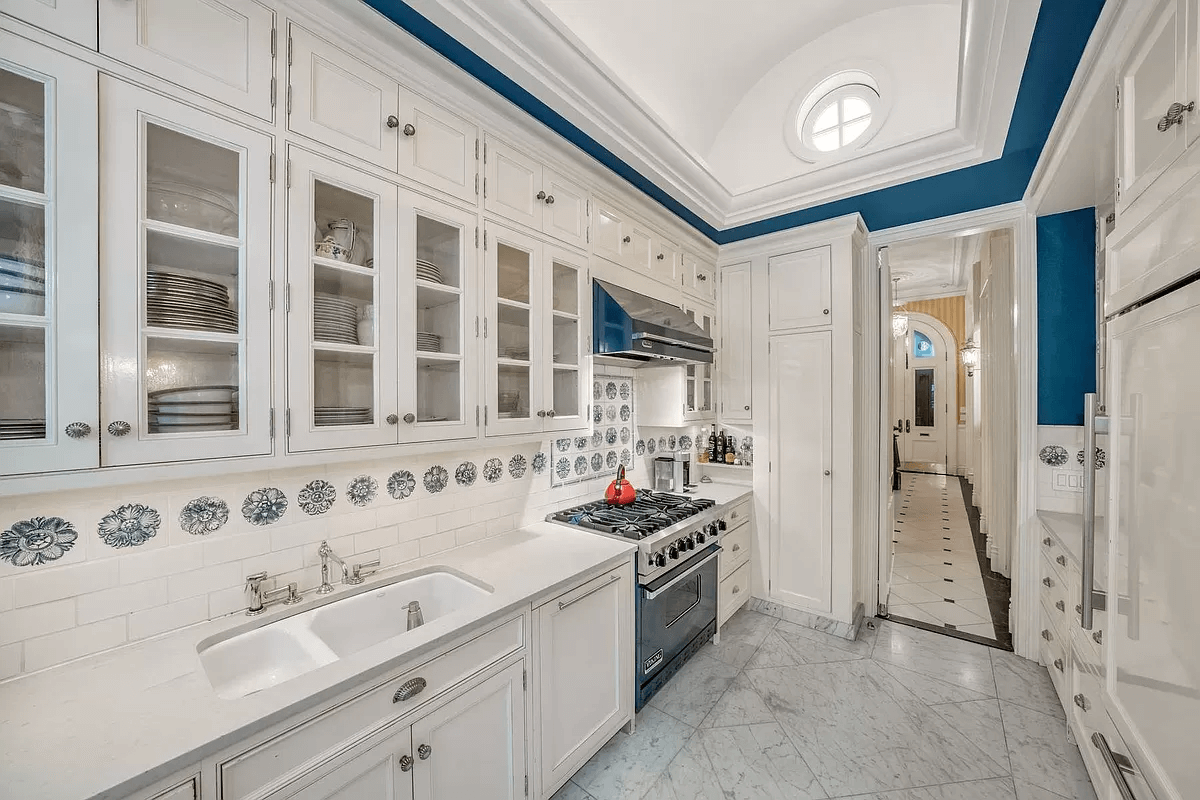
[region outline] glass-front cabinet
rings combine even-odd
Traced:
[[[585,331],[590,329],[589,307],[585,302],[587,272],[584,258],[542,242],[531,236],[489,223],[485,227],[485,293],[487,308],[484,323],[486,366],[485,422],[487,434],[511,434],[587,427],[584,387],[589,379],[588,360],[585,356]]]
[[[714,396],[714,364],[688,364],[685,368],[685,407],[684,418],[689,421],[711,418],[715,409]],[[684,307],[684,310],[709,337],[715,338],[714,328],[715,312],[704,308],[696,308]]]
[[[96,164],[98,149],[95,124],[76,124],[96,117],[96,71],[91,67],[17,37],[0,33],[0,208],[0,474],[18,474],[93,467],[98,465],[97,316],[97,268],[98,226]]]

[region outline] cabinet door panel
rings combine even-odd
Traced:
[[[273,48],[274,12],[254,0],[102,0],[99,8],[101,52],[184,87],[265,119],[272,119],[272,79],[274,68]]]
[[[269,178],[270,137],[105,76],[101,80],[102,195],[105,220],[101,251],[101,297],[107,299],[101,326],[105,368],[103,378],[104,464],[129,464],[261,454],[271,452],[271,368],[271,186]]]
[[[654,277],[661,282],[676,286],[681,285],[680,268],[681,253],[677,245],[660,237],[655,237],[652,246],[651,272]]]
[[[542,245],[532,237],[489,223],[484,227],[488,245],[485,253],[486,307],[484,347],[487,378],[484,416],[487,434],[527,433],[542,430],[546,405],[542,389],[543,374],[541,258]]]
[[[589,427],[587,415],[591,360],[585,345],[591,328],[591,306],[586,264],[583,258],[563,249],[547,245],[543,247],[544,257],[543,271],[546,295],[543,301],[547,316],[542,356],[543,363],[548,365],[543,397],[546,408],[545,430],[563,430]]]
[[[295,783],[267,795],[267,800],[413,800],[412,770],[405,771],[400,768],[400,759],[405,756],[416,758],[412,751],[410,729],[404,726],[400,731],[321,775],[314,781],[312,775],[306,776]]]
[[[824,474],[830,463],[832,449],[831,334],[825,331],[772,337],[770,359],[772,380],[770,402],[770,458],[775,468],[771,472],[771,497],[769,575],[772,598],[818,612],[828,612],[831,608],[832,532],[831,507],[832,480]]]
[[[542,188],[542,166],[533,159],[489,137],[486,146],[486,167],[487,183],[485,191],[485,209],[536,230],[541,230],[544,202],[536,196],[544,192]]]
[[[96,69],[8,33],[0,33],[0,108],[6,109],[0,170],[0,274],[9,290],[0,294],[0,472],[14,474],[95,467],[99,460],[98,325],[97,307],[98,285],[97,130],[92,124],[60,124],[60,120],[97,118]],[[66,428],[76,422],[77,439],[67,435]]]
[[[716,296],[716,270],[712,265],[701,261],[688,253],[684,255],[683,286],[685,292],[708,302],[715,302]]]
[[[475,125],[423,98],[400,88],[399,151],[399,171],[415,180],[458,198],[473,202],[476,197],[476,172],[475,149],[479,131]]]
[[[721,272],[721,345],[719,353],[719,376],[721,387],[721,418],[727,420],[748,420],[752,418],[752,387],[751,372],[752,358],[751,311],[751,272],[749,263],[723,268]]]
[[[96,0],[0,0],[0,12],[22,20],[94,50],[97,46],[97,17]]]
[[[587,243],[588,209],[588,196],[586,188],[567,179],[548,168],[543,168],[543,186],[547,196],[543,213],[543,229],[546,234],[578,247],[585,247]]]
[[[413,770],[413,797],[419,800],[448,800],[461,798],[475,800],[514,800],[525,797],[526,766],[523,673],[524,661],[513,665],[413,724],[412,743],[417,762]]]
[[[768,263],[768,277],[770,288],[769,328],[773,331],[832,324],[831,305],[831,252],[829,247],[820,247],[794,253],[771,257]]]
[[[623,261],[624,265],[646,275],[653,273],[651,269],[654,235],[634,223],[627,223],[622,226],[624,233],[622,240],[624,244],[623,255]],[[626,236],[630,241],[625,242]]]
[[[594,217],[595,222],[592,239],[592,252],[619,264],[623,263],[623,254],[628,244],[624,241],[626,224],[624,215],[601,203],[598,203]]]
[[[398,119],[399,86],[395,81],[332,45],[293,25],[289,34],[289,129],[344,152],[393,171],[397,169],[398,138],[401,128]],[[395,118],[396,127],[389,127],[389,118]]]
[[[714,364],[687,364],[684,368],[684,421],[699,421],[711,418],[715,409],[715,373]],[[709,336],[715,338],[715,311],[705,308],[690,308],[685,306],[684,309],[698,326]]]

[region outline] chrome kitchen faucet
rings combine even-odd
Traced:
[[[342,568],[342,584],[351,586],[362,584],[367,576],[374,573],[380,566],[380,559],[376,558],[371,561],[350,566],[332,550],[327,541],[322,541],[318,550],[318,554],[321,558],[321,584],[316,593],[322,595],[332,592],[334,588],[329,579],[329,561],[333,560]]]

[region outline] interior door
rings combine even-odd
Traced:
[[[897,461],[898,437],[897,424],[900,406],[895,367],[897,359],[895,344],[905,338],[893,335],[890,314],[894,301],[887,247],[882,247],[877,254],[880,279],[880,309],[890,310],[888,318],[881,321],[881,332],[893,346],[881,346],[881,376],[886,376],[886,384],[882,386],[880,399],[883,422],[879,427],[884,440],[880,444],[881,457],[878,476],[881,501],[879,524],[878,585],[878,612],[886,614],[890,598],[891,580],[894,558],[895,503],[896,499],[895,472],[899,465]]]
[[[832,497],[832,335],[826,331],[770,337],[769,360],[772,378],[770,398],[770,488],[771,505],[769,595],[782,601],[817,612],[831,611],[832,541],[831,501]]]
[[[488,434],[527,433],[542,430],[544,415],[538,416],[537,411],[546,411],[541,384],[543,364],[541,347],[543,296],[540,271],[541,244],[531,236],[488,223],[485,227],[486,297],[487,311],[484,322],[484,342],[487,370],[484,420]]]
[[[520,661],[428,715],[412,725],[412,743],[417,760],[413,770],[413,800],[516,800],[525,797],[526,770],[524,680],[524,662]]]
[[[941,334],[931,326],[910,319],[908,332],[901,340],[904,346],[902,355],[897,353],[896,370],[902,365],[903,419],[904,431],[901,435],[901,458],[907,462],[924,462],[945,465],[947,461],[949,427],[947,423],[951,384],[948,367],[950,349]]]

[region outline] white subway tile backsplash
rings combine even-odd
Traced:
[[[13,608],[13,578],[0,578],[0,612],[8,611]]]
[[[243,560],[270,552],[271,548],[270,535],[263,533],[252,533],[235,536],[223,537],[204,542],[204,563],[209,566],[224,563]]]
[[[396,525],[389,525],[353,535],[353,544],[356,554],[368,550],[376,550],[396,544],[399,540],[398,532]]]
[[[242,578],[244,582],[249,575],[260,572],[266,572],[272,576],[300,569],[304,566],[304,557],[305,547],[294,547],[284,550],[274,551],[270,553],[250,558],[242,562]]]
[[[168,596],[171,603],[193,597],[207,595],[210,591],[242,585],[243,579],[241,562],[225,563],[171,576],[168,579]]]
[[[129,628],[128,632],[130,641],[134,641],[200,622],[208,619],[208,595],[201,595],[165,605],[133,613],[128,618]]]
[[[75,623],[75,599],[65,599],[48,603],[11,610],[0,614],[0,646],[73,627]]]
[[[456,546],[454,530],[437,534],[419,540],[420,552],[421,557],[427,556],[450,549]]]
[[[284,550],[325,539],[331,535],[328,523],[325,519],[318,518],[292,524],[282,525],[270,531],[271,551]]]
[[[471,522],[471,513],[470,509],[464,509],[438,515],[436,519],[436,526],[439,533],[450,531],[463,527]]]
[[[21,673],[23,670],[22,662],[23,646],[23,642],[17,642],[9,645],[0,646],[0,680],[7,679]]]
[[[487,532],[487,522],[477,522],[454,530],[456,546],[462,546],[478,540],[484,538]]]
[[[72,628],[64,631],[32,639],[25,642],[25,671],[34,671],[69,660],[116,647],[126,641],[126,619],[114,618]]]
[[[244,587],[234,587],[213,592],[208,595],[209,618],[215,618],[239,611],[245,611],[249,604],[248,596]]]
[[[27,575],[16,576],[12,580],[13,606],[18,608],[76,596],[112,587],[118,584],[118,566],[116,561],[103,560],[37,571]]]
[[[418,541],[409,541],[394,546],[381,549],[380,553],[380,557],[382,564],[390,566],[400,564],[420,557],[420,547]]]
[[[436,520],[432,518],[422,518],[396,525],[397,535],[397,541],[401,543],[409,541],[414,541],[437,532]]]
[[[81,625],[126,614],[168,603],[167,578],[159,578],[141,583],[122,586],[77,597],[77,622]]]
[[[147,580],[197,569],[203,567],[203,546],[200,542],[186,545],[175,546],[153,552],[123,556],[119,562],[120,583],[125,584],[139,583]]]
[[[377,526],[377,518],[375,509],[364,509],[349,513],[345,513],[330,518],[328,522],[328,532],[330,537],[343,536],[371,529]]]

